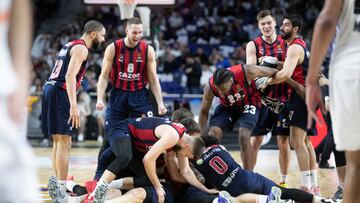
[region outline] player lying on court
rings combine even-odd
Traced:
[[[318,203],[325,202],[333,202],[298,189],[288,188],[281,187],[274,182],[259,174],[244,170],[231,156],[223,146],[219,145],[216,139],[214,140],[211,136],[204,137],[192,137],[192,139],[184,142],[180,142],[174,149],[179,159],[179,163],[181,174],[189,174],[189,165],[186,158],[190,158],[198,171],[203,174],[206,180],[208,181],[219,190],[224,190],[230,193],[230,195],[234,197],[234,202],[244,202],[265,203],[269,202],[268,194],[274,194],[275,198],[285,200],[292,200],[298,202]],[[184,175],[183,177],[186,179],[189,177]],[[204,139],[207,143],[205,146]]]

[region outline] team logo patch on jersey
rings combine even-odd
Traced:
[[[204,160],[201,158],[197,160],[196,163],[198,165],[199,165],[203,164]]]
[[[120,54],[119,59],[119,60],[122,64],[124,60],[124,55],[122,54]]]
[[[138,53],[137,56],[136,62],[142,63],[142,61],[143,61],[141,57],[141,53]]]
[[[277,45],[277,51],[278,53],[282,53],[283,52],[281,46],[279,45]]]

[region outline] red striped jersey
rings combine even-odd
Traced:
[[[146,86],[148,82],[147,73],[147,59],[148,45],[145,40],[141,40],[135,47],[131,48],[126,46],[125,43],[124,38],[114,41],[115,51],[113,65],[110,74],[110,81],[113,87],[119,89],[126,91],[135,91],[140,90]]]
[[[139,152],[144,154],[148,152],[151,148],[151,147],[160,139],[156,137],[155,132],[156,127],[160,126],[161,125],[167,125],[172,126],[177,132],[180,139],[186,131],[186,128],[182,125],[178,123],[174,123],[161,118],[153,117],[148,117],[146,118],[138,118],[128,119],[128,127],[131,138],[135,148]]]
[[[302,64],[297,65],[293,73],[292,78],[293,79],[299,83],[305,86],[305,80],[307,73],[308,69],[310,52],[309,51],[307,47],[306,42],[299,37],[297,37],[288,45],[290,46],[294,44],[297,44],[304,48],[304,59],[302,63]]]
[[[229,92],[225,95],[221,94],[215,86],[213,77],[210,77],[209,82],[210,89],[211,89],[215,96],[219,97],[221,104],[225,106],[233,106],[235,105],[244,108],[245,105],[253,105],[257,107],[261,107],[261,96],[259,92],[256,88],[254,80],[252,80],[250,85],[248,84],[245,73],[243,64],[233,66],[228,69],[235,74],[233,78],[234,81]]]
[[[286,48],[287,46],[286,41],[282,39],[280,35],[279,36],[278,34],[276,39],[273,43],[269,44],[260,36],[254,39],[253,41],[255,45],[256,49],[256,53],[257,59],[264,56],[270,56],[275,57],[280,61],[285,61]],[[271,85],[266,88],[262,96],[264,96],[269,97],[273,99],[280,100],[281,102],[285,102],[288,100],[291,93],[291,87],[284,82],[283,83]]]
[[[58,54],[57,59],[53,68],[51,75],[49,76],[48,81],[56,81],[54,84],[63,88],[66,89],[66,82],[65,78],[68,68],[71,57],[70,54],[71,49],[76,45],[82,45],[86,46],[85,41],[81,39],[76,39],[78,40],[71,41],[64,45]],[[87,64],[87,58],[81,65],[79,71],[76,76],[76,88],[77,90],[80,86],[86,70]]]

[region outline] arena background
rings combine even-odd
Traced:
[[[281,25],[284,14],[291,12],[296,12],[302,16],[305,23],[301,35],[310,46],[313,26],[316,18],[323,4],[323,0],[311,0],[307,1],[297,0],[205,0],[147,0],[141,0],[137,7],[146,7],[150,10],[136,9],[134,15],[149,20],[145,38],[156,48],[157,62],[157,69],[165,101],[170,113],[181,105],[189,108],[198,116],[201,100],[202,90],[211,74],[218,68],[226,68],[239,63],[245,63],[245,51],[246,43],[260,34],[256,20],[256,13],[263,9],[270,9],[275,15],[277,25]],[[96,19],[105,24],[107,31],[106,42],[92,51],[89,57],[89,65],[78,95],[79,106],[92,109],[86,117],[87,121],[82,138],[78,133],[73,139],[74,150],[70,159],[70,174],[74,169],[76,174],[83,174],[81,166],[85,164],[95,165],[97,151],[102,142],[99,130],[103,114],[95,110],[97,80],[101,70],[101,65],[104,49],[107,45],[115,40],[124,36],[124,21],[120,19],[121,14],[119,6],[115,0],[68,0],[33,0],[34,26],[34,40],[31,52],[33,69],[32,76],[32,83],[29,100],[28,138],[35,150],[39,163],[40,181],[43,185],[50,174],[49,160],[51,145],[51,139],[44,137],[40,129],[41,100],[42,86],[52,70],[56,56],[61,47],[69,41],[81,37],[83,23],[90,19]],[[230,149],[234,150],[234,156],[239,160],[236,129],[224,137],[222,143]],[[336,171],[332,171],[325,181],[331,179],[332,185],[326,189],[328,196],[336,189]],[[318,126],[319,136],[312,138],[315,146],[321,141],[326,134],[326,125]],[[277,149],[276,140],[269,135],[261,149]],[[184,70],[188,65],[202,70],[202,75],[185,75]],[[278,158],[273,151],[268,153],[274,164]],[[270,158],[262,151],[258,162]],[[292,169],[297,170],[295,157],[293,153]],[[197,88],[188,88],[189,83],[196,84]],[[278,170],[277,162],[272,170]],[[88,154],[84,157],[77,159],[84,153]],[[293,181],[298,177],[292,176]],[[275,172],[264,172],[271,174]],[[330,173],[326,172],[324,177]],[[88,174],[86,178],[92,177]]]

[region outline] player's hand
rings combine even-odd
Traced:
[[[321,120],[317,117],[316,110],[319,105],[321,112],[325,112],[324,104],[323,102],[321,90],[319,85],[318,80],[313,81],[307,80],[306,83],[306,95],[305,99],[307,107],[308,112],[307,127],[309,129],[311,128],[313,119],[320,124],[322,124]]]
[[[158,114],[161,116],[165,115],[167,112],[167,108],[163,105],[159,105],[158,110]]]
[[[256,78],[255,81],[256,89],[263,90],[268,86],[268,85],[267,81],[270,80],[270,77],[258,77],[260,78]]]
[[[99,101],[98,100],[96,104],[96,108],[98,111],[102,111],[104,107],[104,102],[100,100]]]
[[[71,127],[76,129],[80,127],[80,111],[77,107],[77,105],[71,105],[70,110],[70,116],[68,122],[69,125],[71,122]]]
[[[215,194],[219,193],[219,190],[213,188],[211,189],[207,189],[207,191],[206,192],[210,194]]]
[[[155,187],[158,198],[159,203],[164,203],[165,199],[165,194],[166,194],[163,188],[164,187],[156,187],[156,189]]]

